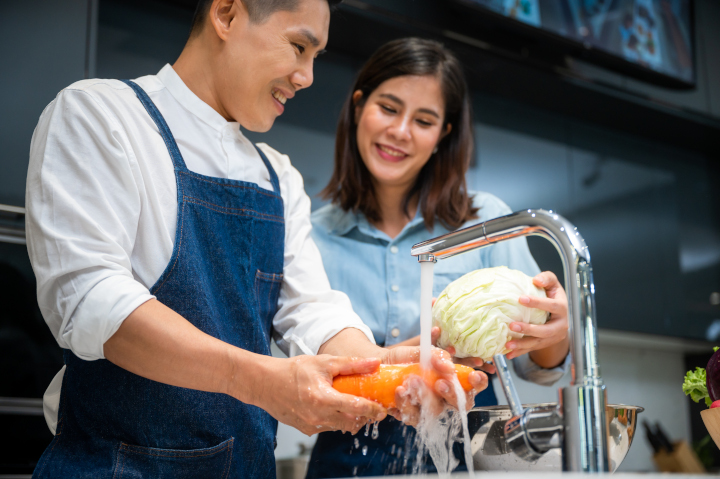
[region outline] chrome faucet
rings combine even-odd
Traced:
[[[555,246],[561,256],[568,299],[570,349],[572,360],[572,380],[570,386],[560,389],[559,406],[523,409],[507,368],[504,355],[495,356],[494,361],[513,416],[506,424],[504,430],[505,446],[525,460],[534,461],[551,448],[561,447],[563,471],[588,472],[609,472],[608,435],[606,417],[606,393],[598,365],[594,289],[589,251],[576,227],[560,215],[541,209],[528,209],[491,220],[416,244],[411,248],[411,255],[417,256],[419,262],[432,262],[517,237],[534,235],[546,238]]]

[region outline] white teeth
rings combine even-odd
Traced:
[[[285,105],[287,98],[278,90],[272,92],[273,97],[278,100],[281,104]]]
[[[402,153],[397,151],[390,150],[387,148],[381,145],[378,145],[381,150],[386,153],[392,156],[399,157],[406,156]]]

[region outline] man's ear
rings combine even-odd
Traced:
[[[208,20],[219,38],[224,41],[228,39],[233,22],[240,21],[243,17],[248,18],[248,14],[245,4],[240,0],[214,0],[208,13]]]
[[[363,107],[360,103],[364,93],[360,90],[356,90],[352,96],[352,102],[354,110],[354,115],[355,125],[359,122]]]

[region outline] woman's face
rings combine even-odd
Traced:
[[[399,186],[410,188],[414,183],[421,169],[427,162],[441,139],[450,130],[443,128],[445,107],[439,80],[434,76],[402,76],[387,80],[371,93],[362,107],[356,108],[357,139],[359,151],[364,163],[372,175],[376,184],[384,186]],[[353,96],[354,103],[358,105],[362,98],[362,91],[356,91]]]

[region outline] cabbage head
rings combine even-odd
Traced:
[[[545,290],[534,285],[531,278],[522,272],[502,266],[473,271],[459,278],[448,285],[437,299],[432,310],[433,325],[441,328],[441,334],[437,345],[442,348],[454,346],[458,358],[475,357],[490,360],[496,354],[509,352],[504,346],[511,338],[521,338],[522,334],[511,331],[508,326],[512,322],[523,322],[533,324],[544,324],[548,317],[548,312],[522,305],[517,301],[521,295],[546,297]]]

